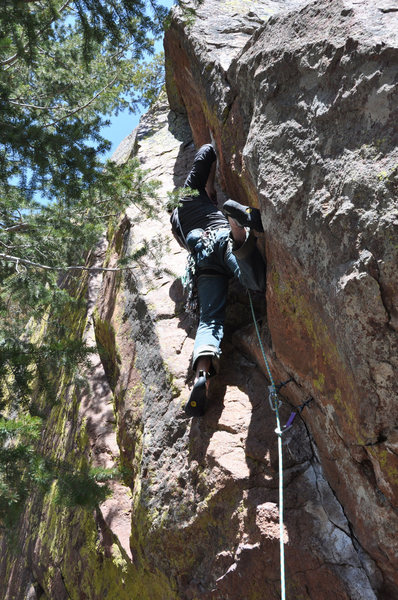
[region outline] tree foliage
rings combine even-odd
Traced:
[[[133,161],[123,166],[104,162],[101,156],[111,145],[100,133],[110,116],[127,107],[134,111],[141,104],[148,106],[157,94],[163,78],[162,57],[147,60],[153,50],[154,38],[161,33],[166,12],[157,0],[4,0],[0,9],[0,339],[0,522],[8,523],[6,515],[17,515],[32,485],[44,487],[62,472],[62,466],[39,453],[37,447],[43,420],[41,399],[45,395],[49,403],[57,401],[57,373],[73,373],[91,351],[82,341],[79,329],[71,335],[68,315],[78,314],[81,297],[77,292],[76,273],[67,269],[74,265],[82,265],[109,222],[129,203],[139,203],[149,207],[157,188]],[[81,502],[73,491],[80,477],[90,482],[91,498],[98,476],[87,470],[79,474],[68,469],[60,480],[65,497]],[[48,322],[40,338],[30,337],[26,329],[27,323],[38,323],[44,319]]]
[[[98,155],[110,146],[99,134],[107,116],[127,106],[134,108],[140,100],[136,93],[137,73],[143,52],[152,52],[153,38],[148,35],[160,32],[162,12],[153,1],[157,17],[153,22],[145,13],[145,2],[138,0],[102,0],[70,1],[54,0],[45,2],[16,2],[4,3],[0,15],[0,105],[2,120],[0,135],[0,183],[7,194],[12,191],[14,195],[30,198],[38,192],[48,198],[58,198],[61,193],[71,199],[80,196],[82,188],[87,189],[98,180],[103,166]]]

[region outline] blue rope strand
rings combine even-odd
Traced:
[[[283,464],[282,441],[282,433],[279,414],[279,404],[276,387],[273,379],[260,334],[256,318],[251,295],[250,290],[247,290],[249,296],[251,311],[260,347],[271,385],[271,391],[273,403],[273,409],[275,412],[277,425],[276,432],[278,436],[278,451],[279,473],[279,522],[280,544],[280,559],[281,581],[281,600],[286,600],[285,568],[284,545],[284,517],[283,512],[284,508],[283,487]]]

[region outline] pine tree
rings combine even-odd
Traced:
[[[79,499],[71,491],[81,476],[94,483],[98,474],[74,473],[40,455],[37,444],[45,415],[38,400],[44,393],[48,401],[57,401],[54,380],[48,373],[56,373],[61,368],[72,373],[91,351],[82,341],[78,331],[71,335],[63,323],[63,315],[79,309],[80,297],[73,293],[77,270],[70,267],[84,265],[88,251],[96,242],[109,221],[131,202],[142,202],[157,186],[148,182],[134,161],[124,166],[104,162],[100,157],[110,146],[100,133],[109,116],[128,106],[133,111],[140,103],[149,104],[158,91],[163,75],[158,56],[152,68],[144,58],[153,51],[154,38],[161,33],[166,11],[154,0],[149,3],[153,15],[147,13],[147,3],[141,0],[3,0],[0,9],[0,308],[0,524],[12,523],[31,488],[49,485],[54,477],[60,477],[69,491],[64,497]],[[26,333],[27,322],[39,323],[45,314],[48,321],[47,333],[36,342]]]

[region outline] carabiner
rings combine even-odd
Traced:
[[[281,406],[282,402],[278,396],[277,392],[274,386],[268,386],[268,398],[271,410],[275,411]]]

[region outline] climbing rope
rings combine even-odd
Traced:
[[[251,311],[261,351],[271,384],[268,388],[269,392],[268,398],[270,403],[271,409],[275,412],[277,427],[275,431],[278,437],[279,487],[279,519],[280,541],[280,560],[281,582],[281,600],[286,600],[285,571],[284,544],[284,526],[283,509],[284,505],[283,490],[283,465],[282,442],[282,437],[283,431],[280,424],[279,409],[281,402],[278,397],[278,392],[274,382],[261,338],[256,318],[250,290],[247,290],[249,296]]]

